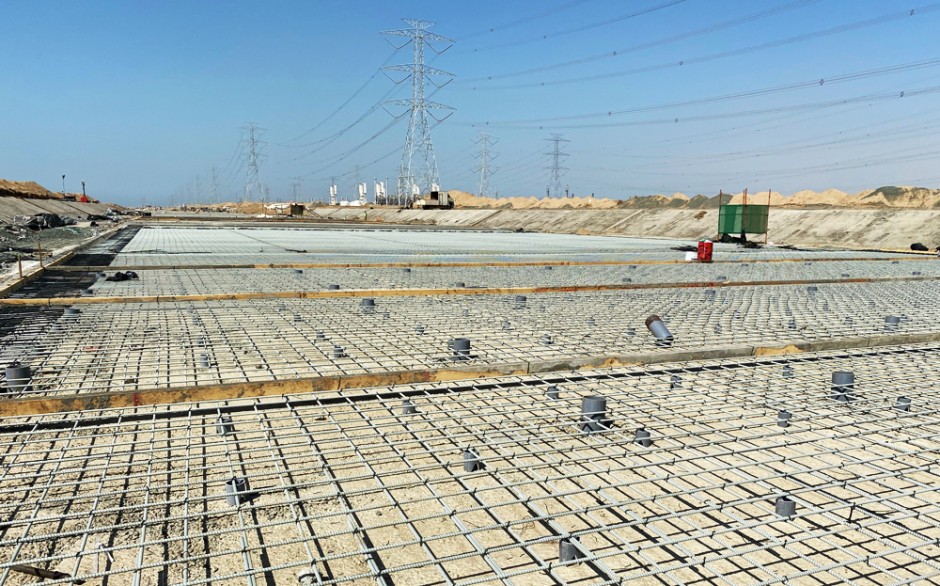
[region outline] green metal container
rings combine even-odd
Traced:
[[[763,234],[767,232],[769,212],[769,205],[729,205],[722,205],[719,210],[719,221],[718,234],[739,235],[743,232],[749,234]]]

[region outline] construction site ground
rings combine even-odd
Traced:
[[[495,229],[316,224],[273,225],[228,219],[223,222],[134,221],[55,261],[0,300],[0,584],[460,584],[854,584],[933,584],[940,581],[940,500],[938,496],[940,312],[936,298],[940,261],[930,256],[851,250],[748,249],[717,244],[713,263],[686,263],[682,240],[537,233]],[[645,325],[655,314],[673,338],[656,337]],[[13,378],[12,365],[29,367],[29,378]]]

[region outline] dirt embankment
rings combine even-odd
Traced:
[[[0,178],[0,197],[13,197],[25,199],[37,199],[54,200],[77,201],[81,200],[82,194],[55,192],[50,191],[37,183],[32,181],[24,182],[12,181]],[[86,197],[87,203],[99,203],[98,200]]]
[[[624,200],[589,197],[549,198],[524,197],[488,198],[457,190],[450,190],[450,194],[459,208],[490,209],[705,209],[717,209],[720,203],[743,204],[746,196],[742,193],[707,196],[701,194],[691,197],[684,194],[637,196]],[[884,186],[851,194],[835,189],[821,191],[803,190],[787,196],[777,192],[762,191],[747,194],[747,202],[754,204],[769,204],[775,207],[816,208],[846,207],[851,208],[905,208],[940,209],[940,189],[904,186]]]
[[[338,221],[396,224],[414,224],[485,229],[520,230],[538,232],[653,237],[695,240],[701,237],[715,237],[718,226],[718,211],[686,209],[580,209],[576,210],[516,209],[401,210],[390,208],[359,209],[332,207],[321,207],[306,215]],[[775,243],[814,247],[907,249],[914,242],[921,242],[933,249],[940,244],[940,209],[880,208],[837,209],[771,208],[769,223],[769,240]]]

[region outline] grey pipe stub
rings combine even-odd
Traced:
[[[420,335],[424,335],[426,330],[424,325],[422,324],[417,324],[415,330],[416,334]]]
[[[911,398],[905,396],[901,396],[897,398],[894,408],[899,411],[906,412],[910,412],[912,402]]]
[[[572,562],[580,560],[586,557],[584,552],[579,542],[573,538],[564,538],[559,541],[559,562]]]
[[[329,284],[327,288],[329,289],[327,290],[338,290],[340,289],[340,285],[338,284]]]
[[[645,321],[646,326],[656,339],[655,345],[663,347],[672,345],[674,338],[662,320],[658,315],[652,314]]]
[[[672,374],[670,381],[670,389],[672,390],[682,388],[682,378],[680,375]]]
[[[891,330],[896,329],[900,326],[902,319],[898,316],[890,315],[885,317],[885,328]]]
[[[831,384],[832,399],[841,402],[848,402],[855,399],[854,390],[855,377],[854,372],[848,371],[834,371],[832,374]]]
[[[549,385],[546,390],[546,396],[550,399],[556,400],[560,398],[560,388],[556,385]]]
[[[339,345],[334,345],[332,354],[334,359],[345,358],[348,356],[346,352],[344,347]]]
[[[13,363],[5,369],[6,386],[7,392],[25,392],[31,390],[31,383],[32,375],[30,366],[17,363]]]
[[[514,305],[516,309],[525,309],[527,302],[527,297],[524,295],[516,295],[514,299]]]
[[[208,353],[200,353],[198,356],[198,368],[211,368],[211,362],[210,357]]]
[[[784,378],[793,378],[794,376],[794,370],[792,365],[787,364],[783,366],[782,373]]]
[[[643,428],[638,428],[635,433],[635,443],[644,447],[650,447],[652,444],[651,433],[647,429]]]
[[[327,337],[323,331],[316,331],[315,335],[316,337],[316,341],[326,341]]]
[[[294,269],[294,273],[297,275],[301,275],[305,272],[301,269]]]
[[[234,477],[226,482],[225,486],[226,500],[228,505],[232,506],[236,506],[243,502],[248,502],[249,483],[247,477]]]
[[[581,412],[580,430],[585,433],[593,433],[610,429],[612,422],[607,416],[606,408],[607,404],[606,398],[599,396],[582,397]]]
[[[550,345],[554,344],[554,340],[552,335],[548,334],[543,334],[540,338],[540,343],[544,345]]]
[[[360,302],[360,306],[363,313],[374,313],[376,305],[375,298],[363,298]]]
[[[471,350],[471,340],[468,338],[454,338],[449,343],[449,347],[453,352],[455,360],[468,360],[472,357],[470,352]]]
[[[228,435],[234,432],[234,424],[232,419],[230,415],[221,415],[216,422],[216,430],[219,435]]]
[[[468,448],[463,451],[463,466],[465,472],[476,472],[484,469],[484,464],[475,450]]]
[[[402,404],[402,415],[411,415],[417,413],[417,409],[415,405],[412,401],[405,399]]]
[[[777,496],[775,503],[775,511],[776,515],[786,518],[792,517],[796,512],[796,502],[787,495]]]
[[[777,414],[777,426],[785,428],[790,426],[790,422],[792,418],[792,414],[786,410],[779,410]]]

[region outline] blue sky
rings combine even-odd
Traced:
[[[214,183],[222,200],[239,199],[245,188],[244,125],[252,121],[265,129],[261,178],[273,198],[289,199],[296,183],[304,199],[324,197],[334,176],[342,195],[351,196],[356,180],[396,179],[407,126],[376,105],[384,99],[409,98],[409,83],[396,86],[378,67],[411,61],[410,46],[397,52],[380,32],[404,27],[402,17],[435,21],[432,31],[457,40],[449,50],[427,62],[456,76],[432,98],[457,110],[432,131],[443,188],[476,192],[479,181],[476,139],[484,128],[498,140],[490,186],[499,195],[544,195],[549,178],[548,138],[554,131],[566,137],[563,183],[573,194],[618,197],[656,193],[780,190],[839,188],[850,192],[886,184],[940,185],[940,40],[940,3],[873,0],[643,0],[627,1],[581,0],[440,2],[336,1],[249,2],[4,0],[0,5],[4,33],[0,38],[0,178],[38,181],[48,187],[76,191],[84,179],[91,195],[122,203],[165,203],[214,199]]]

